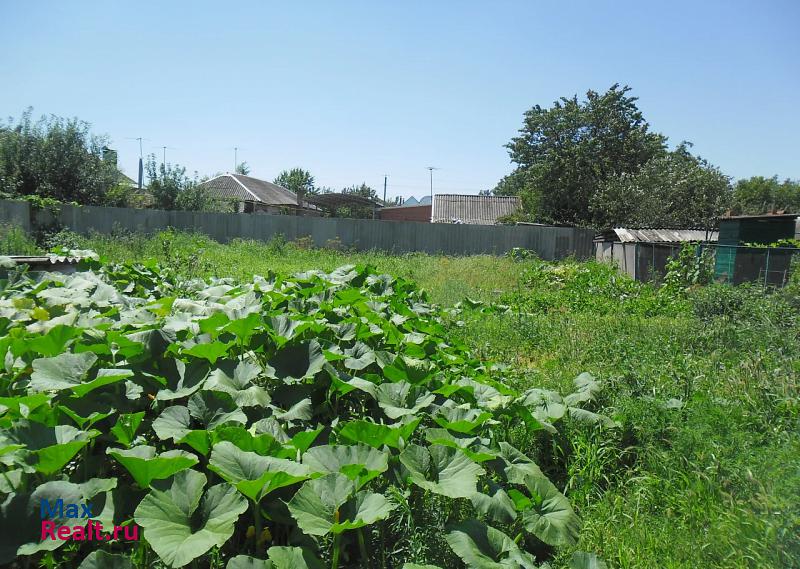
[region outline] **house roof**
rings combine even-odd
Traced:
[[[716,242],[718,239],[718,231],[708,231],[700,229],[645,228],[641,229],[621,228],[614,228],[598,236],[598,240],[617,240],[621,242],[674,243],[679,242],[702,241]]]
[[[720,220],[743,220],[747,219],[758,220],[768,220],[777,219],[781,220],[794,219],[800,217],[800,214],[796,213],[767,213],[769,214],[751,215],[733,215],[721,217]]]
[[[347,193],[336,193],[332,192],[306,196],[307,201],[314,205],[325,208],[334,208],[352,206],[362,206],[381,207],[381,204],[375,200],[357,194]]]
[[[493,225],[497,223],[498,218],[511,214],[521,207],[520,199],[515,196],[490,196],[443,194],[436,194],[433,199],[432,218],[432,223],[458,223],[484,225]]]
[[[288,206],[297,206],[297,194],[283,187],[270,182],[239,174],[224,174],[206,181],[201,185],[220,197],[244,201],[253,201],[269,205]],[[304,202],[304,207],[314,207]]]
[[[409,206],[419,205],[419,201],[413,196],[412,196],[405,200],[402,205]]]

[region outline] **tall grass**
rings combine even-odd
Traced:
[[[34,255],[42,252],[35,242],[20,226],[12,224],[0,224],[0,254],[5,255]]]

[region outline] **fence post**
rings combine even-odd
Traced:
[[[768,281],[769,266],[770,256],[770,250],[769,245],[766,250],[766,263],[765,270],[764,285],[766,288]]]

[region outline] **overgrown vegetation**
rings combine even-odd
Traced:
[[[127,298],[154,296],[151,308],[96,306],[97,317],[113,321],[107,329],[68,337],[58,351],[98,356],[81,385],[97,380],[96,367],[133,369],[135,375],[90,392],[113,392],[128,405],[116,413],[144,413],[131,444],[192,453],[199,461],[183,471],[205,476],[205,486],[255,488],[212,465],[215,450],[239,450],[308,465],[303,456],[355,445],[388,467],[356,491],[382,495],[390,512],[360,530],[346,529],[335,545],[333,536],[302,537],[297,502],[317,504],[331,475],[277,489],[262,502],[262,528],[257,532],[252,501],[238,489],[230,501],[243,504],[228,545],[210,549],[202,563],[221,568],[233,553],[272,559],[275,567],[314,565],[311,554],[329,565],[338,546],[340,566],[351,566],[363,557],[361,532],[370,566],[399,566],[405,561],[457,567],[461,557],[476,567],[491,566],[469,543],[484,537],[482,554],[509,567],[525,566],[527,554],[558,568],[592,560],[579,552],[595,553],[613,567],[800,567],[800,414],[798,377],[800,344],[800,280],[774,293],[761,287],[706,284],[702,258],[688,252],[676,260],[664,286],[637,283],[605,264],[571,261],[549,264],[521,251],[508,258],[458,258],[331,251],[298,247],[284,241],[218,244],[201,235],[167,232],[150,238],[139,235],[83,238],[64,233],[52,241],[93,249],[118,261],[141,262],[157,258],[170,269],[156,279],[150,269],[94,268],[99,277]],[[461,445],[476,436],[462,451],[487,474],[475,475],[493,502],[437,495],[434,479],[412,473],[406,448],[376,448],[346,436],[365,421],[405,426],[412,416],[423,419],[409,438],[425,452],[450,443],[428,435],[440,428]],[[498,452],[501,440],[514,445],[566,497],[583,524],[576,544],[554,547],[534,533],[517,540],[525,515],[511,521],[512,508],[529,507],[514,491],[533,498],[529,486],[511,483],[495,458],[480,463],[481,453]],[[86,444],[118,484],[141,497],[145,492],[119,457],[102,455],[104,445],[130,453],[106,426],[112,421],[78,406],[71,386],[48,396],[40,412],[83,432],[101,431]],[[190,370],[238,365],[240,360],[264,367],[263,360],[292,385],[263,374],[238,387],[252,396],[267,390],[268,406],[223,407],[228,398],[215,379],[192,383]],[[31,305],[13,306],[23,320],[5,326],[26,329],[2,339],[9,347],[46,345],[51,331],[30,342],[17,342],[61,315],[43,300],[66,296],[71,288],[52,283],[33,302],[48,311],[48,320]],[[137,329],[162,330],[170,344],[152,364],[123,352],[140,349],[118,339],[133,316]],[[459,413],[491,416],[466,434],[438,422],[448,405],[442,398],[465,404]],[[168,408],[188,408],[188,434],[160,439],[155,422]],[[377,278],[360,269],[327,276],[312,272],[289,278],[272,275],[321,268],[328,271],[348,262],[372,264],[400,279]],[[410,383],[399,412],[412,411],[431,392],[435,401],[401,418],[390,418],[384,391],[395,389],[397,379]],[[39,553],[43,563],[72,567],[90,551],[69,545],[51,553]],[[246,422],[204,429],[199,409],[215,407],[218,416],[245,414]],[[28,351],[12,367],[21,385],[30,380],[31,360],[56,356]],[[372,471],[352,463],[341,471],[342,489],[359,485]],[[283,349],[302,347],[297,371],[289,373],[272,361]],[[261,314],[257,332],[268,340],[259,344],[227,314],[233,310],[245,320]],[[255,411],[273,419],[289,438],[258,431]],[[299,378],[311,366],[313,341],[322,346],[323,368],[311,378]],[[358,341],[371,347],[375,360],[360,371],[347,366],[370,352],[351,352]],[[306,451],[298,451],[297,433],[318,429],[325,425]],[[339,317],[369,335],[344,341]],[[140,399],[123,397],[125,381],[142,384]],[[81,483],[82,448],[66,473]],[[75,349],[83,344],[111,346],[116,341],[115,354]],[[407,279],[417,281],[445,311],[439,313]],[[498,392],[503,403],[495,408],[475,394]],[[168,360],[187,363],[183,374],[164,372]],[[3,420],[18,421],[21,407],[7,405]],[[284,316],[298,325],[292,333],[272,321]],[[134,564],[155,563],[138,548],[131,558]],[[223,350],[214,363],[197,352]],[[201,285],[192,278],[236,277]],[[453,525],[474,518],[511,538],[472,523]],[[381,352],[405,353],[387,365]],[[175,482],[152,480],[150,493]],[[460,382],[489,382],[463,391]],[[427,367],[428,375],[416,382],[412,374]],[[311,410],[293,407],[308,397]],[[402,360],[406,377],[393,375]],[[25,421],[42,420],[34,408]],[[110,544],[108,551],[125,551],[123,544]],[[525,410],[546,429],[535,429]],[[287,544],[307,551],[279,549]],[[390,313],[408,317],[401,324]],[[40,463],[29,457],[28,470]]]

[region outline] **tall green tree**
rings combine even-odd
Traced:
[[[115,161],[103,160],[103,150],[109,139],[91,133],[91,125],[85,121],[49,116],[34,120],[29,107],[17,121],[10,117],[6,123],[0,123],[0,191],[8,196],[28,196],[35,195],[52,198],[65,202],[76,202],[82,204],[104,204],[105,194],[119,182],[121,177]]]
[[[636,104],[637,98],[629,95],[631,88],[614,85],[603,94],[588,90],[585,100],[579,100],[577,95],[555,101],[549,109],[537,105],[525,113],[523,127],[507,146],[511,159],[518,166],[512,176],[504,178],[495,190],[496,193],[521,195],[525,204],[538,208],[537,216],[543,220],[584,225],[593,223],[589,204],[601,184],[612,177],[634,173],[652,158],[665,151],[666,138],[661,134],[650,132],[649,125]]]
[[[170,210],[201,211],[212,211],[225,212],[234,211],[234,204],[229,200],[219,199],[214,196],[197,180],[197,176],[191,178],[187,176],[185,167],[175,164],[166,164],[157,162],[154,155],[149,155],[145,167],[148,183],[148,191],[153,197],[153,207],[157,209]]]
[[[290,190],[295,193],[315,194],[318,193],[314,183],[314,178],[309,171],[299,168],[293,168],[289,170],[283,170],[272,182]]]
[[[242,162],[238,164],[237,163],[235,172],[236,174],[245,175],[249,175],[250,173],[250,168],[247,162]]]
[[[372,188],[364,183],[358,185],[354,185],[347,187],[342,190],[342,193],[356,195],[370,199],[378,200],[378,196],[376,191]]]
[[[689,143],[683,143],[673,151],[661,153],[647,162],[636,173],[621,173],[602,182],[589,202],[594,226],[605,228],[617,225],[640,227],[687,227],[710,228],[716,225],[716,218],[724,212],[730,202],[730,179],[707,161],[691,153]]]
[[[732,204],[732,208],[740,214],[759,214],[767,212],[773,209],[784,209],[794,213],[800,212],[800,182],[787,179],[780,183],[777,176],[769,178],[761,176],[754,176],[747,179],[738,180],[734,186]]]
[[[333,215],[336,217],[356,218],[367,219],[374,217],[374,206],[361,204],[337,208]],[[372,188],[364,183],[358,185],[354,185],[347,187],[342,190],[342,194],[348,194],[355,195],[380,202],[376,191]]]

